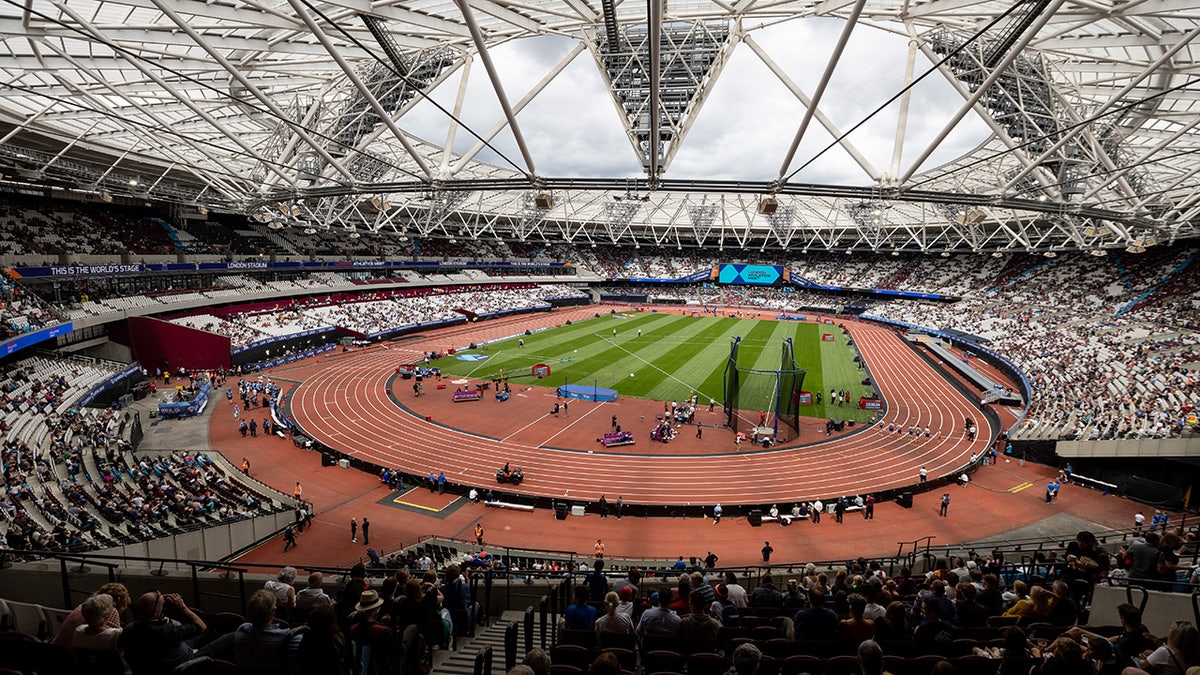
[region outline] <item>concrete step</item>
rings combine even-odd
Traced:
[[[523,619],[523,612],[510,610],[505,612],[500,619],[495,620],[485,629],[477,627],[474,638],[458,638],[458,649],[454,651],[435,650],[433,658],[433,666],[431,672],[440,675],[473,675],[476,654],[485,647],[492,647],[492,674],[501,675],[504,671],[504,633],[509,624]]]

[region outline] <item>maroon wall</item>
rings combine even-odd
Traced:
[[[110,327],[109,338],[131,348],[133,358],[152,374],[158,368],[174,370],[179,368],[194,369],[229,368],[231,348],[228,337],[148,317],[130,317],[127,321],[118,323]]]

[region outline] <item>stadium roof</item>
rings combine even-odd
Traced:
[[[6,0],[1,11],[0,169],[8,181],[172,202],[200,211],[233,209],[277,226],[371,229],[416,236],[463,236],[593,244],[947,252],[1132,248],[1200,235],[1200,62],[1200,6],[1177,0],[881,1],[675,0],[663,4],[592,0],[217,0]],[[789,133],[774,138],[771,176],[688,177],[671,170],[727,65],[735,58],[757,60],[767,77],[793,97]],[[611,102],[610,119],[637,175],[589,175],[587,158],[551,136],[532,111],[548,89],[574,77],[585,62]],[[877,39],[903,42],[907,55],[871,66],[897,73],[890,90],[863,95],[853,116],[830,93],[862,67],[843,47]],[[821,22],[831,44],[803,73],[787,70],[758,36],[799,20]],[[516,87],[510,61],[492,57],[522,40],[552,38],[568,45]],[[496,119],[486,125],[465,124],[468,74],[487,85]],[[859,172],[849,180],[803,182],[813,165],[836,153]],[[960,158],[943,158],[947,141],[966,125],[983,123],[987,136]],[[934,81],[957,98],[943,111],[923,108],[922,89]],[[442,116],[445,138],[427,140],[415,111]],[[890,128],[886,143],[866,144],[862,129]]]

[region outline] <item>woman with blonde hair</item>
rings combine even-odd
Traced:
[[[1048,616],[1056,597],[1042,586],[1034,586],[1030,591],[1029,597],[1018,601],[1003,614],[1007,617],[1018,617],[1020,622],[1025,623]]]
[[[594,628],[596,632],[604,632],[628,634],[634,634],[634,626],[630,616],[617,611],[620,601],[618,593],[610,591],[604,596],[605,614],[595,621]]]
[[[1152,652],[1148,650],[1134,660],[1138,667],[1125,668],[1122,675],[1186,675],[1193,667],[1200,666],[1200,632],[1190,621],[1175,621],[1164,643]]]

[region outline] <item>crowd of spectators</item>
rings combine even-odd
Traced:
[[[60,322],[46,304],[34,294],[28,292],[21,287],[11,282],[5,273],[0,272],[0,338],[7,339]]]
[[[48,204],[44,199],[8,194],[0,203],[0,255],[51,255],[79,253],[119,255],[123,253],[158,254],[177,252],[162,222],[153,209],[58,200]]]
[[[366,335],[382,332],[406,325],[436,321],[462,316],[487,314],[500,311],[527,309],[547,306],[550,299],[585,297],[583,292],[566,285],[540,284],[516,286],[508,285],[413,289],[337,296],[319,296],[296,299],[271,310],[232,314],[220,317],[209,314],[199,314],[173,319],[176,323],[228,336],[234,350],[269,337],[290,335],[319,328],[340,327]]]
[[[568,571],[537,575],[574,597],[550,634],[551,648],[530,650],[511,675],[549,675],[552,666],[577,668],[592,675],[617,675],[627,672],[701,672],[763,675],[810,670],[879,675],[886,669],[898,672],[1115,675],[1183,674],[1200,663],[1200,634],[1191,621],[1175,621],[1167,632],[1151,633],[1137,605],[1118,605],[1119,627],[1089,624],[1093,590],[1115,567],[1128,565],[1124,549],[1112,556],[1085,530],[1060,552],[1015,564],[999,553],[934,559],[923,575],[904,567],[891,576],[879,562],[860,559],[822,569],[813,564],[781,566],[754,575],[716,568],[715,559],[653,574],[636,567],[608,570],[602,558],[579,570],[571,585],[560,583]],[[151,591],[133,600],[120,584],[106,584],[72,611],[52,641],[73,650],[104,650],[122,656],[134,675],[167,672],[186,663],[199,667],[223,664],[263,675],[364,672],[399,675],[428,669],[433,648],[448,649],[486,619],[478,595],[487,585],[470,581],[518,574],[514,566],[483,550],[437,567],[425,552],[390,556],[388,570],[356,564],[338,585],[314,571],[298,586],[296,568],[286,567],[249,597],[244,615],[208,615],[190,608],[177,596]],[[1134,546],[1145,546],[1158,533],[1138,533]],[[1176,546],[1196,534],[1168,531]]]
[[[1164,292],[1156,285],[1192,255],[1184,249],[1136,275],[1127,268],[1080,255],[1066,265],[1043,262],[952,304],[893,301],[872,308],[874,315],[940,330],[953,329],[986,338],[988,347],[1009,359],[1023,372],[1033,390],[1027,413],[1013,437],[1084,439],[1159,438],[1178,436],[1197,426],[1195,416],[1200,400],[1197,366],[1200,361],[1200,325],[1197,321],[1199,264],[1194,262],[1172,278],[1173,293]]]

